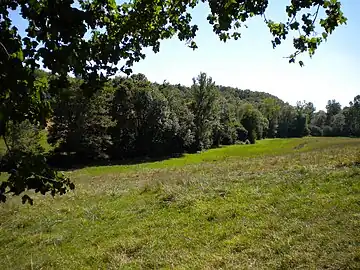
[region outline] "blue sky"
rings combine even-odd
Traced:
[[[306,66],[301,68],[298,64],[289,64],[287,59],[283,58],[293,52],[291,39],[274,50],[271,44],[271,36],[268,29],[261,18],[254,19],[248,23],[249,28],[242,28],[242,38],[236,41],[221,42],[212,30],[206,19],[209,12],[207,4],[200,4],[193,11],[193,22],[199,26],[199,31],[195,40],[200,48],[194,51],[176,38],[162,42],[159,53],[155,54],[149,49],[145,49],[147,57],[132,68],[135,73],[144,73],[149,80],[161,83],[165,80],[171,83],[179,83],[185,85],[191,85],[193,77],[197,76],[200,72],[205,72],[214,79],[217,84],[271,93],[295,106],[297,100],[304,100],[313,102],[318,110],[324,109],[329,99],[335,99],[345,106],[356,95],[360,94],[360,18],[357,14],[360,10],[360,0],[341,0],[345,15],[348,19],[347,25],[339,27],[317,51],[311,60],[306,54],[302,56]],[[285,7],[291,0],[271,0],[266,14],[268,18],[278,21],[286,19]],[[13,14],[14,21],[19,27],[20,32],[27,26],[20,16]]]
[[[194,51],[175,38],[161,42],[160,53],[154,54],[151,50],[147,50],[146,59],[134,65],[133,71],[144,73],[151,81],[177,83],[191,85],[193,79],[200,71],[205,72],[213,78],[217,84],[271,93],[294,105],[297,100],[313,101],[317,109],[324,109],[329,99],[335,99],[343,105],[348,105],[355,95],[360,94],[360,18],[357,14],[360,10],[360,0],[342,0],[343,11],[348,19],[347,25],[340,27],[329,37],[327,42],[322,44],[311,60],[306,54],[302,57],[306,66],[301,68],[298,64],[289,64],[287,59],[282,58],[293,52],[291,40],[274,50],[270,42],[271,36],[267,28],[260,18],[254,20],[248,23],[249,29],[243,28],[241,39],[224,43],[219,40],[212,30],[206,19],[208,12],[208,7],[204,5],[197,6],[193,13],[193,22],[200,26],[196,40],[199,48]],[[283,19],[285,14],[285,7],[289,0],[271,0],[267,16],[274,20]]]

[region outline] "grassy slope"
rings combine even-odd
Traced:
[[[235,268],[278,269],[282,268],[329,269],[360,268],[360,168],[350,165],[359,153],[360,140],[339,138],[308,138],[283,140],[264,140],[253,146],[232,146],[165,161],[138,165],[86,168],[69,173],[77,184],[77,191],[57,199],[36,197],[35,206],[21,206],[17,198],[4,205],[0,205],[0,264],[2,269],[99,269],[153,268],[204,269]]]

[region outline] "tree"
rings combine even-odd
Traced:
[[[331,125],[333,134],[333,136],[340,136],[344,135],[345,125],[346,125],[344,113],[340,112],[339,113],[333,116]]]
[[[312,136],[316,136],[320,137],[323,136],[323,132],[322,128],[321,128],[318,126],[314,125],[310,125],[309,127],[310,131],[310,135]]]
[[[237,140],[241,142],[245,142],[247,140],[248,136],[248,131],[241,125],[243,124],[237,124],[236,127],[237,136]]]
[[[323,128],[326,123],[327,117],[327,113],[321,110],[317,112],[316,112],[310,122],[312,124],[310,125],[316,126],[320,128]]]
[[[301,137],[306,136],[310,134],[310,131],[307,124],[307,115],[304,114],[299,111],[298,111],[295,116],[292,120],[290,124],[289,138],[290,137]]]
[[[236,127],[239,124],[236,120],[236,115],[235,106],[231,103],[226,100],[222,95],[219,99],[219,118],[218,125],[214,126],[213,133],[213,143],[215,146],[224,145],[229,145],[235,142],[237,138],[237,134]]]
[[[212,145],[213,142],[212,139],[214,128],[219,122],[219,118],[217,113],[218,107],[217,100],[218,98],[217,89],[214,82],[213,83],[212,78],[207,76],[206,73],[201,73],[197,78],[193,78],[193,84],[191,88],[192,102],[190,106],[191,110],[194,114],[195,136],[195,141],[194,150],[200,150],[208,148]]]
[[[328,137],[334,136],[333,135],[333,131],[331,126],[326,126],[328,125],[324,126],[323,131],[323,136]]]
[[[150,47],[157,53],[160,47],[160,41],[177,35],[179,39],[187,42],[192,49],[197,47],[194,38],[198,29],[197,25],[191,25],[191,17],[189,10],[198,4],[199,0],[168,1],[134,0],[117,4],[115,0],[93,1],[80,0],[75,6],[73,0],[59,1],[36,1],[14,0],[2,2],[0,9],[0,135],[6,135],[8,121],[21,122],[27,119],[33,124],[44,126],[51,113],[51,108],[47,93],[52,93],[69,85],[68,74],[72,73],[83,81],[81,87],[86,95],[95,95],[102,87],[107,77],[115,74],[120,70],[130,75],[133,63],[144,58],[143,47]],[[274,38],[272,42],[274,49],[292,32],[300,34],[293,39],[294,51],[289,57],[289,62],[294,62],[299,54],[306,51],[312,56],[319,45],[340,25],[346,23],[346,19],[343,15],[339,0],[306,0],[292,1],[286,8],[287,22],[276,23],[265,16],[269,0],[251,1],[201,1],[209,4],[211,11],[207,19],[221,40],[225,41],[231,38],[237,39],[241,36],[237,29],[251,17],[261,15]],[[6,201],[6,194],[19,194],[10,190],[12,186],[25,183],[37,172],[41,177],[41,172],[46,166],[46,161],[35,163],[41,167],[36,168],[31,163],[34,173],[28,170],[26,174],[15,173],[14,168],[4,171],[10,174],[9,180],[2,183],[0,190],[0,201]],[[52,179],[49,175],[59,175],[54,170],[37,183],[26,184],[25,189],[41,189],[45,192],[50,185],[53,192],[63,194],[70,182],[62,177]],[[40,63],[54,75],[47,88],[36,80],[35,70],[40,67]],[[23,37],[11,18],[10,12],[17,12],[29,23]],[[27,160],[16,160],[14,154],[14,163],[28,168]],[[322,29],[320,35],[316,35],[315,23],[319,23]],[[316,12],[300,13],[310,8]],[[304,65],[300,59],[299,64]],[[51,172],[47,166],[46,171]]]
[[[307,123],[309,124],[313,118],[314,117],[314,113],[316,110],[313,103],[311,102],[302,101],[298,101],[296,105],[296,107],[298,112],[303,114],[306,115],[307,119]]]
[[[269,127],[269,123],[268,119],[261,114],[261,119],[259,125],[258,124],[256,132],[257,136],[257,139],[260,140],[266,138],[266,133],[267,135]]]
[[[267,137],[271,138],[275,138],[277,134],[278,122],[278,120],[280,112],[281,107],[280,106],[275,98],[266,98],[260,106],[260,110],[265,117],[266,117],[269,123],[268,126],[268,131],[266,135]]]
[[[82,80],[74,79],[71,87],[62,91],[55,99],[53,106],[53,115],[51,119],[51,124],[49,128],[49,134],[48,139],[49,143],[56,147],[56,151],[60,153],[74,153],[82,160],[86,159],[91,160],[108,158],[108,152],[112,144],[112,142],[109,130],[114,124],[109,113],[111,106],[111,102],[113,98],[113,90],[107,86],[97,91],[95,95],[88,97],[84,96],[80,88]]]
[[[115,92],[115,97],[113,101],[113,106],[112,115],[117,125],[112,129],[112,139],[114,143],[112,154],[114,158],[121,159],[125,158],[162,156],[175,151],[181,151],[184,146],[179,144],[187,139],[185,134],[181,133],[180,124],[186,124],[180,120],[177,114],[172,112],[168,101],[163,93],[157,87],[153,85],[142,75],[136,75],[128,79],[121,78],[114,81]],[[179,133],[184,136],[181,140],[179,137]]]
[[[171,116],[169,116],[173,119],[174,129],[174,134],[173,141],[171,141],[170,145],[167,145],[169,151],[173,153],[181,153],[189,150],[195,141],[195,137],[194,116],[192,112],[189,107],[190,107],[191,102],[188,89],[184,88],[181,86],[172,86],[167,83],[165,83],[158,88],[163,94],[166,97],[170,111]]]
[[[346,126],[350,136],[360,136],[360,95],[358,95],[354,98],[353,102],[350,102],[349,106],[345,111],[345,107],[343,111],[343,112],[345,116]]]
[[[264,118],[261,113],[260,111],[253,107],[253,105],[249,104],[245,104],[243,108],[244,112],[241,121],[242,126],[248,131],[248,138],[251,144],[254,144],[257,138],[261,138],[261,134],[257,134],[262,131],[263,120]]]
[[[327,125],[331,125],[332,119],[333,121],[332,117],[341,112],[341,104],[335,100],[329,100],[327,105],[326,106],[327,114],[326,112],[327,117],[326,122]]]
[[[8,129],[9,129],[7,133],[8,135],[6,139],[6,143],[12,151],[21,151],[27,153],[42,153],[46,150],[40,145],[41,135],[40,130],[35,126],[31,124],[28,120],[18,123],[8,122]]]
[[[286,105],[282,107],[280,113],[279,117],[279,121],[277,133],[280,138],[285,138],[290,136],[290,129],[294,118],[296,114],[295,109],[291,106],[288,104],[286,104]]]
[[[149,86],[150,87],[140,87],[135,89],[133,103],[134,108],[135,132],[135,151],[137,156],[162,156],[169,150],[168,146],[173,138],[174,130],[173,122],[170,116],[171,116],[167,101],[163,94],[153,87]]]

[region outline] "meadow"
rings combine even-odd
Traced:
[[[34,195],[34,206],[22,205],[20,198],[12,198],[5,204],[0,204],[0,269],[360,269],[360,139],[307,137],[299,139],[268,139],[259,141],[254,145],[233,145],[166,160],[139,164],[89,167],[66,172],[76,184],[76,190],[61,197]]]

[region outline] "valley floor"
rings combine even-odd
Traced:
[[[60,197],[33,195],[35,206],[22,205],[19,198],[15,198],[4,204],[0,204],[0,269],[9,269],[204,269],[360,269],[360,139],[340,138],[303,138],[299,139],[276,139],[259,141],[256,145],[236,145],[158,162],[124,166],[92,167],[66,172],[76,184],[76,190]]]

